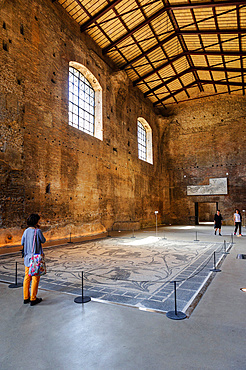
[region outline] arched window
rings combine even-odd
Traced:
[[[137,122],[138,126],[138,155],[139,159],[146,161],[147,157],[147,138],[146,131],[144,127],[140,121]]]
[[[102,140],[102,88],[94,76],[86,67],[75,62],[70,62],[69,65],[69,125],[70,125]]]
[[[137,128],[138,148],[138,155],[139,159],[140,159],[147,162],[151,164],[153,164],[153,160],[152,141],[152,130],[150,126],[147,121],[143,118],[139,117],[137,121]]]

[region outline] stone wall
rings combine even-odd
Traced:
[[[238,95],[220,95],[210,98],[203,98],[169,107],[161,117],[138,89],[134,88],[125,73],[117,70],[110,60],[102,56],[101,51],[85,33],[81,34],[78,26],[58,3],[47,0],[3,0],[0,9],[0,42],[1,48],[0,71],[0,244],[19,244],[27,216],[32,212],[40,212],[47,239],[53,239],[97,233],[110,229],[128,228],[155,225],[155,210],[159,210],[158,219],[162,223],[195,224],[195,203],[206,203],[203,208],[203,219],[211,219],[209,213],[217,203],[227,224],[232,224],[232,215],[235,207],[245,209],[245,140],[246,98]],[[96,139],[68,125],[68,70],[70,60],[85,65],[96,77],[103,89],[102,103],[103,109],[103,140]],[[142,117],[151,125],[153,136],[153,165],[138,159],[137,144],[137,117]],[[187,196],[187,186],[209,185],[209,178],[228,178],[228,194],[221,195]]]
[[[140,227],[155,224],[154,210],[162,208],[159,198],[159,133],[158,118],[149,101],[145,99],[138,89],[134,88],[124,72],[117,71],[110,61],[102,57],[101,51],[88,36],[80,33],[79,25],[73,22],[59,4],[47,0],[27,1],[2,1],[0,13],[0,35],[2,48],[0,62],[0,109],[1,113],[0,160],[0,244],[19,243],[27,216],[32,212],[40,213],[42,217],[41,223],[48,239],[56,239],[66,237],[97,233],[113,227],[114,223],[121,221],[130,227],[132,220]],[[75,61],[86,66],[98,80],[103,90],[102,102],[103,108],[103,142],[68,125],[68,69],[70,61]],[[137,142],[137,119],[140,116],[146,119],[153,131],[153,165],[138,159]]]
[[[242,96],[233,95],[220,95],[180,104],[167,111],[168,118],[163,129],[162,146],[162,157],[163,169],[167,169],[163,176],[164,214],[163,221],[170,223],[189,223],[194,224],[195,218],[195,203],[210,203],[218,206],[222,213],[225,224],[233,224],[233,214],[236,206],[241,210],[246,208],[246,166],[245,162],[246,152],[246,98]],[[228,194],[187,196],[187,186],[208,185],[210,178],[227,178]]]

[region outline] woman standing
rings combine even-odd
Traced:
[[[237,231],[238,227],[239,229],[239,235],[237,236],[242,236],[241,233],[241,215],[239,209],[236,209],[234,215],[234,222],[235,226],[234,235],[236,235]]]
[[[39,228],[38,223],[41,217],[37,214],[32,214],[28,217],[27,222],[28,228],[24,231],[21,242],[22,247],[23,245],[24,255],[25,275],[23,284],[23,288],[24,304],[30,303],[31,307],[41,302],[43,298],[37,298],[37,294],[40,276],[29,276],[29,268],[31,261],[33,245],[34,237],[35,237],[34,249],[33,253],[36,254],[43,253],[41,242],[43,244],[46,240],[43,235],[42,231]],[[30,284],[32,281],[31,288],[31,295],[30,292]]]

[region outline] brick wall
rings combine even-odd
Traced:
[[[168,110],[168,119],[163,129],[162,144],[163,184],[162,190],[164,198],[164,221],[170,223],[194,223],[195,213],[195,202],[202,203],[217,203],[223,215],[226,224],[232,224],[235,206],[241,210],[246,208],[246,169],[245,165],[246,149],[245,141],[246,135],[246,97],[234,94],[228,95],[220,95],[208,98],[203,98],[187,103],[180,104]],[[228,195],[192,196],[187,196],[187,185],[208,185],[210,178],[219,178],[228,177]]]
[[[47,0],[25,1],[16,0],[4,2],[1,8],[0,41],[1,48],[0,69],[0,82],[1,86],[0,99],[1,123],[0,152],[1,189],[0,198],[0,244],[19,242],[27,216],[32,212],[39,212],[42,217],[42,223],[48,239],[61,238],[70,235],[81,235],[101,232],[112,227],[115,221],[136,221],[139,226],[151,225],[155,223],[154,211],[159,208],[159,175],[158,160],[159,137],[158,118],[149,101],[145,99],[138,89],[134,88],[124,72],[117,71],[110,61],[102,57],[100,50],[89,37],[80,33],[79,25],[73,22],[59,4]],[[103,142],[68,125],[68,68],[71,60],[85,65],[96,77],[103,89]],[[154,165],[148,164],[138,159],[137,146],[137,120],[139,116],[144,117],[153,129],[153,149]]]
[[[70,19],[65,11],[58,3],[47,0],[3,1],[0,11],[0,86],[0,244],[19,243],[27,216],[32,212],[40,213],[47,238],[52,239],[96,233],[123,225],[131,227],[131,222],[140,227],[155,224],[154,210],[158,210],[159,222],[181,224],[194,223],[195,214],[194,203],[208,203],[206,209],[214,209],[209,204],[219,204],[226,223],[231,224],[234,207],[245,208],[245,98],[235,93],[196,100],[169,107],[162,118],[139,90],[134,88],[124,72],[117,70],[107,57],[102,57],[101,51],[85,33],[81,34],[78,25]],[[68,69],[70,60],[83,64],[95,75],[103,89],[103,141],[94,138],[68,125]],[[136,120],[140,116],[146,119],[153,131],[153,165],[139,160],[137,152],[137,131]],[[213,177],[228,177],[228,195],[218,196],[186,196],[187,185],[205,185]]]

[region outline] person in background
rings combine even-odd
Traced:
[[[42,232],[39,228],[38,223],[41,217],[37,214],[32,214],[28,217],[27,222],[28,228],[24,232],[21,240],[21,244],[23,247],[23,253],[25,269],[25,275],[23,284],[23,288],[24,304],[30,303],[31,307],[41,302],[43,298],[37,298],[37,294],[40,276],[29,276],[29,268],[31,261],[34,237],[36,229],[36,234],[34,248],[34,254],[43,253],[41,243],[45,243],[46,240]],[[31,288],[31,295],[30,292],[30,284],[32,281]]]
[[[235,226],[234,235],[236,235],[238,228],[239,230],[239,235],[237,236],[242,236],[241,231],[241,215],[239,209],[236,209],[234,215],[234,224]]]
[[[217,210],[216,214],[214,216],[214,220],[215,236],[217,232],[217,229],[219,229],[219,234],[221,237],[221,233],[222,217],[220,211],[221,210]]]

